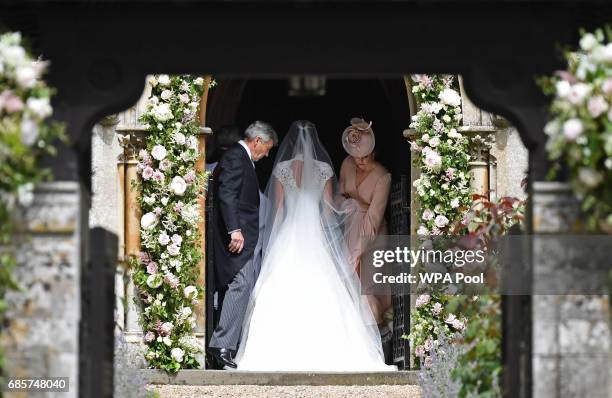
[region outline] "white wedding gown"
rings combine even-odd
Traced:
[[[369,311],[367,304],[359,294],[356,279],[349,279],[336,263],[321,221],[321,200],[327,181],[333,177],[333,171],[327,163],[314,160],[312,186],[305,190],[296,183],[293,160],[277,163],[272,176],[282,185],[283,213],[264,257],[260,276],[253,291],[245,319],[241,344],[236,359],[238,370],[263,371],[333,371],[348,372],[397,370],[384,363],[380,338],[377,327],[370,312],[364,316],[364,311]]]

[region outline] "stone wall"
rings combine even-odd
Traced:
[[[608,398],[612,395],[612,387],[610,373],[612,368],[610,344],[610,321],[609,296],[559,295],[535,295],[533,299],[532,315],[533,319],[533,389],[535,398],[573,398],[577,397]],[[536,182],[533,188],[534,231],[540,234],[569,234],[575,231],[579,205],[568,185],[554,182]],[[536,246],[534,250],[535,279],[539,270],[557,270],[558,265]]]
[[[81,228],[79,224],[80,188],[75,182],[54,182],[39,185],[35,194],[34,203],[24,216],[24,223],[31,234],[31,238],[21,243],[18,256],[18,264],[14,276],[24,291],[12,291],[7,293],[8,310],[7,314],[8,324],[2,335],[2,344],[5,348],[7,375],[15,377],[70,377],[70,393],[19,393],[7,394],[7,397],[78,397],[78,351],[80,308],[80,240]]]

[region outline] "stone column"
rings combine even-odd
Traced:
[[[137,167],[138,162],[137,158],[138,152],[144,145],[144,129],[137,131],[133,128],[128,132],[118,127],[118,138],[123,150],[117,162],[120,185],[120,196],[123,206],[121,206],[123,215],[122,222],[123,239],[120,244],[120,251],[126,261],[131,258],[140,256],[140,225],[141,211],[139,201],[140,192],[132,186],[133,182],[138,180]],[[142,329],[139,323],[140,307],[135,301],[137,290],[132,280],[131,270],[127,269],[124,280],[125,286],[125,308],[124,331],[126,342],[141,342]]]
[[[609,296],[559,295],[534,295],[532,308],[533,332],[533,398],[563,398],[578,397],[605,398],[611,396],[609,383],[611,350],[610,351]],[[557,182],[545,182],[537,181],[533,183],[533,229],[535,234],[560,235],[580,232],[579,217],[579,203],[573,194],[568,184]],[[534,284],[538,284],[538,273],[560,272],[554,258],[550,259],[550,248],[535,244],[533,250]]]
[[[470,154],[471,158],[469,163],[470,173],[472,177],[471,187],[474,193],[490,197],[491,186],[496,182],[491,180],[491,159],[490,152],[495,138],[494,134],[495,130],[478,126],[465,126],[460,129],[462,133],[467,134],[470,139]]]
[[[212,130],[206,126],[206,115],[208,95],[209,88],[212,76],[205,76],[203,85],[204,89],[200,102],[199,122],[201,127],[198,139],[200,155],[195,167],[198,173],[204,172],[205,168],[206,150],[206,137],[212,134]],[[199,226],[199,230],[201,238],[200,243],[200,249],[203,254],[202,259],[198,266],[199,268],[198,285],[206,289],[205,283],[206,279],[206,253],[205,249],[206,245],[206,227],[205,229],[206,222],[205,218],[206,212],[206,196],[202,195],[199,199],[201,222]],[[205,346],[206,316],[206,300],[205,302],[206,293],[195,307],[194,311],[197,316],[197,321],[195,335],[203,347]],[[205,364],[205,356],[203,352],[197,358],[203,368]]]

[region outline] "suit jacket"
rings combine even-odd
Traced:
[[[213,221],[214,264],[213,268],[215,285],[212,291],[218,291],[227,285],[253,255],[259,234],[259,188],[255,169],[247,151],[237,142],[225,151],[213,173],[214,204]],[[240,228],[244,238],[244,247],[240,253],[232,253],[227,249],[231,239],[229,232]]]

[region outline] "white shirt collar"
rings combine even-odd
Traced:
[[[246,150],[249,157],[253,165],[253,167],[255,167],[254,163],[252,159],[251,152],[248,146],[244,140],[239,140],[238,143]]]

